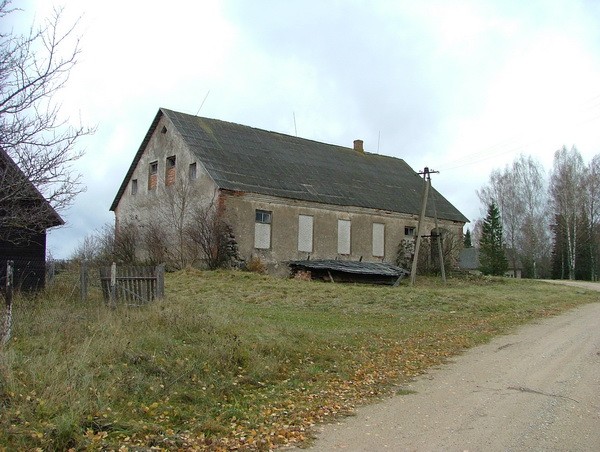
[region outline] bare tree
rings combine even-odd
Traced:
[[[590,262],[590,278],[593,282],[598,280],[598,261],[600,234],[600,154],[594,156],[585,169],[584,190],[585,195],[583,198],[583,203],[585,211],[585,217],[587,222],[588,250]]]
[[[131,264],[136,262],[135,253],[135,249],[138,242],[138,231],[137,226],[131,223],[127,223],[120,226],[116,235],[113,223],[107,223],[92,233],[85,236],[72,254],[72,259],[79,261],[84,261],[98,263],[105,263],[115,262]]]
[[[524,211],[520,227],[521,232],[517,241],[516,251],[523,262],[526,271],[529,276],[536,278],[548,272],[551,243],[549,224],[548,193],[545,172],[541,164],[530,156],[521,155],[513,165],[513,169],[516,174],[516,179],[519,183],[519,200],[522,204]]]
[[[37,229],[47,227],[49,209],[29,210],[22,207],[30,204],[31,194],[24,186],[29,180],[48,201],[54,209],[60,210],[70,205],[83,188],[80,176],[72,166],[83,155],[83,151],[77,148],[77,141],[83,136],[93,133],[92,129],[80,125],[73,127],[66,118],[61,118],[60,105],[55,96],[65,85],[80,52],[79,39],[75,34],[76,24],[65,26],[62,19],[62,9],[55,9],[52,16],[39,25],[33,25],[26,34],[0,33],[0,146],[14,161],[25,177],[17,177],[4,170],[0,182],[0,206],[11,214],[0,216],[0,230],[6,230],[4,226]],[[19,11],[11,7],[11,0],[0,0],[0,23],[6,21],[6,17]],[[2,30],[9,29],[3,25]]]
[[[96,233],[92,233],[85,236],[79,243],[71,255],[71,259],[80,262],[87,262],[96,261],[100,253],[100,244],[99,239]]]
[[[169,252],[168,254],[169,244],[168,237],[164,227],[156,221],[152,221],[145,225],[144,225],[142,237],[142,245],[146,252],[147,258],[150,265],[158,265],[162,263],[168,263],[170,259]]]
[[[193,213],[201,206],[207,202],[202,195],[199,186],[182,174],[178,174],[176,179],[169,185],[165,184],[156,198],[153,202],[153,210],[155,217],[149,232],[153,235],[158,244],[166,242],[168,245],[165,250],[165,256],[172,266],[179,269],[194,264],[198,257],[199,251],[194,242],[189,240],[188,231],[188,226],[192,220]],[[164,235],[163,239],[159,235]]]
[[[201,251],[206,264],[209,269],[213,269],[238,265],[240,261],[237,245],[231,227],[224,221],[223,216],[216,205],[213,198],[209,204],[199,205],[194,209],[192,220],[188,225],[187,230],[187,234],[191,241],[197,245]]]
[[[546,189],[543,167],[530,156],[521,155],[510,166],[506,166],[503,170],[495,170],[491,173],[489,183],[476,193],[485,207],[495,203],[500,211],[505,244],[511,250],[509,254],[512,266],[516,275],[519,260],[523,260],[531,267],[530,272],[531,277],[538,277],[538,268],[541,261],[547,260],[549,255],[548,214],[546,208]]]
[[[514,164],[512,168],[508,166],[502,171],[498,170],[492,171],[489,184],[477,193],[483,205],[488,207],[493,204],[499,209],[501,216],[503,236],[503,241],[509,249],[516,250],[521,231],[520,227],[523,222],[523,218],[525,213],[523,205],[519,198],[520,190],[520,185],[517,172],[513,170]],[[517,252],[511,252],[512,268],[517,269]]]
[[[557,231],[562,231],[565,249],[568,274],[569,279],[574,280],[577,261],[577,252],[581,232],[579,228],[581,217],[583,210],[581,204],[584,193],[584,184],[585,168],[581,154],[574,146],[569,150],[564,146],[555,152],[553,168],[550,180],[549,193],[554,216],[559,223]]]
[[[132,264],[137,262],[136,252],[136,248],[139,242],[139,228],[133,223],[126,223],[120,226],[118,232],[117,232],[112,224],[109,226],[105,235],[107,241],[113,240],[113,259],[117,262]]]

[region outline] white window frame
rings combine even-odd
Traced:
[[[338,219],[338,254],[345,255],[351,255],[351,220]]]
[[[300,214],[298,218],[298,251],[312,253],[313,251],[313,239],[314,221],[314,217],[309,215],[304,215]]]

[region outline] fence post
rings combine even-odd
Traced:
[[[110,285],[110,304],[112,308],[116,307],[116,264],[114,261],[111,266]]]
[[[13,277],[14,261],[8,259],[7,263],[6,278],[6,293],[5,297],[6,305],[6,310],[3,333],[1,340],[1,345],[6,345],[9,341],[11,337],[12,331],[12,309],[13,287]]]
[[[82,302],[86,302],[88,295],[88,270],[87,261],[83,260],[80,266],[80,298]]]
[[[156,275],[157,279],[156,288],[156,299],[160,299],[164,298],[164,279],[165,269],[165,265],[164,263],[159,265],[156,268]]]

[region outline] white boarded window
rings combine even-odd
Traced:
[[[258,249],[270,249],[271,245],[271,228],[272,212],[260,210],[256,210],[255,217],[255,242],[254,246]]]
[[[338,254],[350,254],[350,250],[351,224],[350,220],[338,220]]]
[[[385,233],[385,225],[381,223],[373,223],[372,242],[373,256],[378,257],[384,257]]]
[[[299,215],[298,232],[298,251],[303,252],[307,252],[311,253],[313,250],[313,216],[303,215]]]

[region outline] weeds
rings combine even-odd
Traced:
[[[116,449],[120,447],[170,449],[182,448],[267,450],[277,445],[306,440],[313,424],[347,412],[367,399],[389,393],[393,387],[465,349],[533,318],[555,314],[578,304],[595,300],[595,293],[532,282],[488,279],[478,282],[453,280],[446,287],[433,280],[422,280],[418,287],[396,288],[330,284],[307,281],[275,279],[264,275],[230,271],[202,272],[190,269],[167,275],[166,299],[142,308],[106,309],[97,293],[88,304],[72,301],[61,284],[35,298],[16,299],[14,340],[0,352],[0,449]]]

